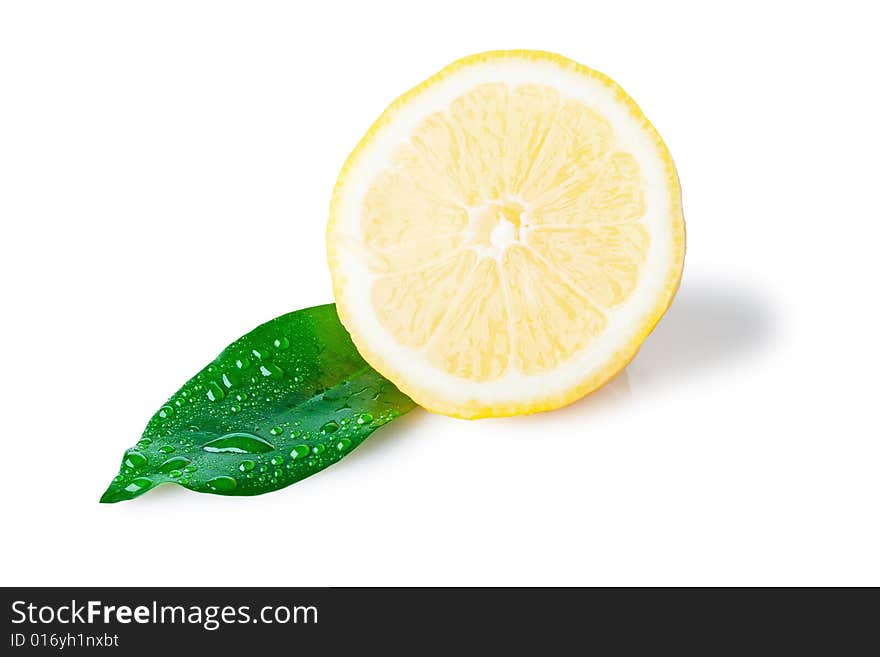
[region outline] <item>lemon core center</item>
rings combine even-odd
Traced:
[[[510,200],[497,200],[471,210],[468,230],[471,244],[494,252],[502,249],[511,243],[520,241],[524,220],[524,209],[518,202]]]

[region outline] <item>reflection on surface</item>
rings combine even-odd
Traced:
[[[623,406],[628,403],[631,396],[630,376],[628,372],[629,368],[625,368],[616,375],[603,386],[589,395],[566,406],[552,411],[528,416],[517,416],[513,419],[538,423],[545,422],[549,417],[562,421],[567,414],[578,414],[586,412],[593,413],[601,412]]]
[[[616,375],[601,388],[596,391],[590,396],[595,403],[609,403],[629,399],[631,395],[631,391],[628,372],[626,368]]]

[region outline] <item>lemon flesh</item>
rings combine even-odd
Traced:
[[[364,359],[422,406],[436,412],[467,418],[509,415],[547,410],[567,404],[599,387],[627,364],[669,305],[681,279],[685,240],[678,179],[666,146],[632,100],[609,78],[557,55],[529,50],[479,54],[456,62],[394,102],[376,122],[346,162],[334,191],[327,236],[329,262],[339,314]]]

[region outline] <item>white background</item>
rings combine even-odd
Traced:
[[[0,7],[0,222],[2,226],[2,440],[0,583],[7,585],[441,585],[880,584],[880,452],[878,422],[878,283],[880,163],[877,24],[864,3],[750,3],[510,2],[120,2],[4,2]],[[682,288],[669,313],[626,372],[593,396],[560,411],[532,417],[466,422],[416,411],[385,428],[344,462],[283,491],[254,498],[223,498],[167,486],[126,504],[98,505],[98,498],[156,407],[229,342],[272,316],[333,299],[323,250],[328,201],[339,167],[368,126],[391,100],[459,56],[501,47],[555,50],[612,76],[633,96],[664,137],[680,170],[688,228],[688,252]]]

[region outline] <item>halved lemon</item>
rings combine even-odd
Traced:
[[[608,77],[553,53],[500,50],[461,59],[394,101],[372,126],[345,163],[334,191],[327,234],[328,256],[339,315],[364,359],[423,407],[436,412],[466,418],[512,415],[548,410],[568,404],[601,386],[628,363],[670,304],[681,278],[686,241],[678,178],[666,146],[631,98]]]

